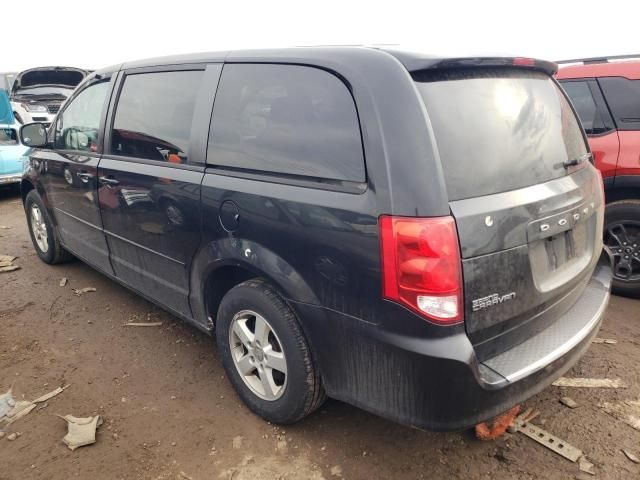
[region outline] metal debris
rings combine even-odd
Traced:
[[[535,410],[535,412],[533,408],[529,408],[521,414],[516,417],[508,428],[509,433],[517,433],[522,426],[526,423],[534,419],[539,415],[539,411]]]
[[[597,344],[617,344],[618,342],[617,340],[613,339],[605,338],[601,338],[597,337],[592,340],[592,343]]]
[[[163,322],[129,322],[124,324],[124,326],[141,327],[155,327],[162,326]]]
[[[573,462],[576,462],[583,455],[581,450],[569,444],[565,441],[555,436],[541,428],[529,423],[525,423],[518,431],[562,456]]]
[[[101,425],[102,421],[100,416],[82,418],[69,415],[59,417],[67,421],[68,431],[67,435],[63,438],[63,442],[72,450],[84,446],[92,444],[96,442],[96,431],[98,426]]]
[[[622,449],[622,451],[627,458],[634,463],[639,464],[640,464],[640,457],[639,459],[636,455],[629,451],[625,449]]]
[[[59,285],[61,287],[62,287],[66,286],[67,282],[67,278],[65,277],[64,277],[60,280]]]
[[[82,295],[89,292],[96,292],[96,288],[92,287],[83,287],[85,288],[78,289],[74,289],[75,294],[78,296]]]
[[[611,379],[603,378],[605,379],[589,378],[572,378],[562,377],[551,384],[560,387],[592,388],[611,388],[615,389],[622,388],[629,388],[621,379]]]
[[[605,402],[599,406],[607,413],[617,419],[622,421],[640,432],[640,400],[636,401],[624,401],[616,403]]]
[[[578,408],[580,405],[571,398],[569,397],[563,397],[560,399],[560,403],[572,409]]]
[[[579,467],[581,471],[587,473],[591,475],[595,475],[594,465],[585,457],[583,455],[579,460]]]

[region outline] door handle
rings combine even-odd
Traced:
[[[82,172],[78,172],[77,175],[83,183],[88,183],[89,181],[90,180],[94,178],[94,175],[91,174],[85,171],[80,171]]]
[[[120,182],[116,179],[111,177],[105,176],[101,176],[103,177],[99,177],[99,182],[104,185],[108,187],[113,187],[119,185]]]

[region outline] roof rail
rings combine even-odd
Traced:
[[[605,56],[600,57],[582,58],[577,59],[559,60],[554,63],[561,64],[578,63],[582,63],[586,65],[590,64],[607,63],[611,60],[618,60],[633,59],[635,58],[640,59],[640,54],[629,54],[625,55]]]

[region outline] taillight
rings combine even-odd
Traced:
[[[428,218],[383,216],[379,218],[381,246],[381,258],[383,281],[383,297],[402,304],[437,324],[448,325],[463,322],[463,296],[461,262],[455,221],[451,216]]]

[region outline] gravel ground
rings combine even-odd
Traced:
[[[257,479],[412,479],[429,478],[500,479],[504,478],[539,479],[593,478],[572,463],[520,434],[508,434],[494,442],[480,442],[469,432],[445,434],[427,433],[400,426],[336,401],[328,401],[317,413],[296,425],[283,428],[267,424],[243,407],[225,377],[212,339],[183,323],[78,261],[58,266],[47,266],[34,254],[19,197],[13,190],[0,190],[0,253],[16,256],[20,270],[0,275],[0,392],[12,386],[16,398],[33,399],[61,385],[71,384],[69,388],[9,427],[0,442],[0,479]],[[595,344],[568,376],[623,379],[629,389],[578,389],[550,387],[526,403],[542,412],[534,422],[583,450],[594,466],[597,479],[640,479],[640,467],[623,456],[622,447],[640,456],[640,432],[601,410],[599,403],[640,399],[640,301],[613,297],[600,336],[618,340],[617,344]],[[61,442],[67,428],[58,415],[101,415],[105,422],[98,429],[96,444],[71,451]],[[163,326],[139,328],[122,326],[128,321],[160,321]],[[581,406],[572,410],[558,402],[567,394]],[[98,291],[76,296],[74,289],[93,286]],[[69,278],[66,287],[58,286],[62,277]],[[12,432],[21,434],[13,441],[6,439]]]

